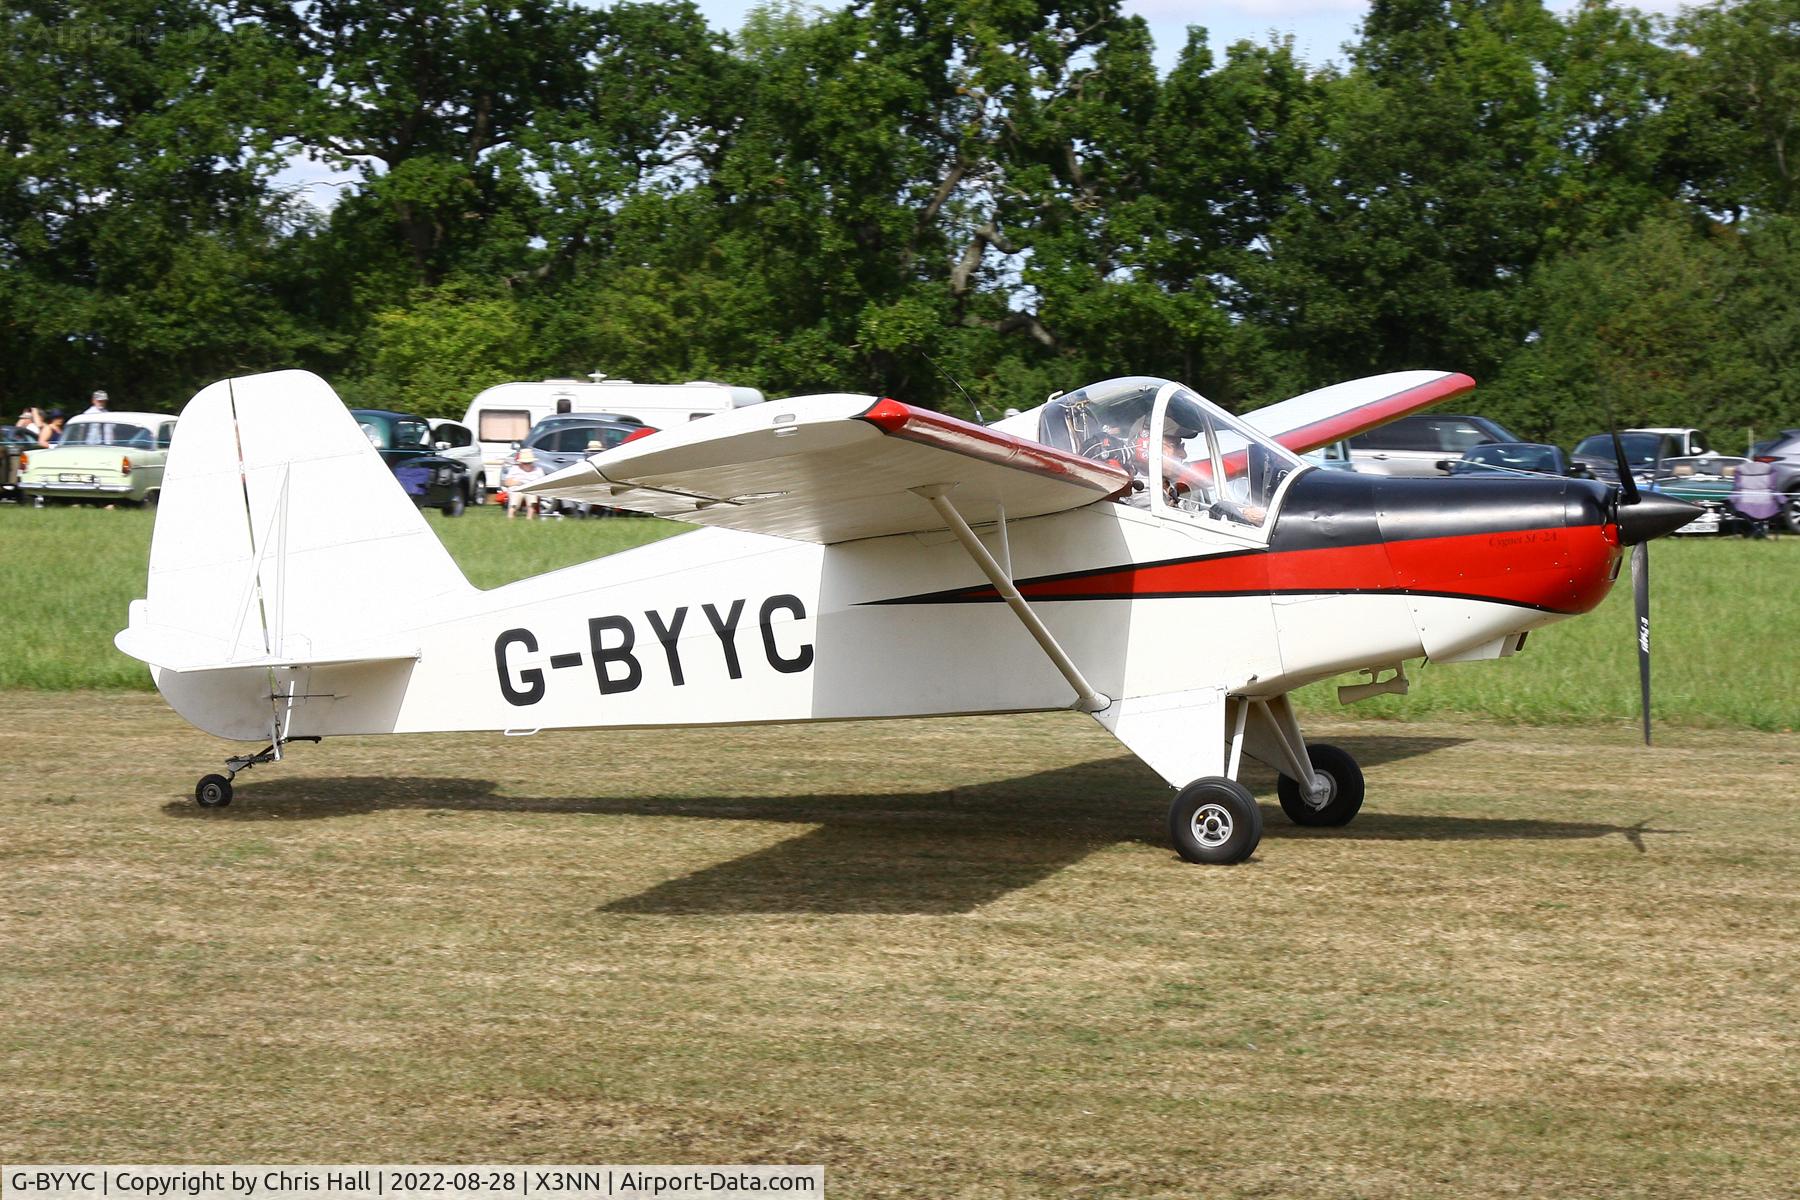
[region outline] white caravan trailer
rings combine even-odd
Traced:
[[[513,448],[542,417],[564,413],[606,413],[635,418],[654,428],[669,428],[717,413],[761,402],[765,398],[758,389],[707,382],[662,385],[607,379],[597,382],[569,379],[552,379],[539,382],[512,382],[488,388],[476,396],[462,421],[474,433],[481,450],[486,483],[490,489],[499,487],[501,474]]]

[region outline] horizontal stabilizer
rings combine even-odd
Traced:
[[[1243,415],[1242,420],[1295,453],[1305,453],[1355,435],[1473,389],[1477,383],[1468,375],[1434,371],[1412,371],[1385,374],[1328,386]]]
[[[943,528],[943,520],[918,491],[939,488],[969,523],[1028,518],[1076,508],[1119,493],[1131,484],[1124,469],[889,399],[840,394],[771,401],[631,441],[530,485],[525,492],[822,544]]]
[[[249,655],[236,658],[207,660],[195,652],[200,646],[186,630],[141,623],[141,607],[145,602],[136,601],[131,626],[115,635],[114,644],[126,654],[162,669],[184,673],[262,668],[279,669],[383,662],[416,661],[420,655],[416,648],[360,649],[353,651],[317,653],[303,656]]]

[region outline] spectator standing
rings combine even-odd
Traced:
[[[540,502],[537,497],[524,495],[520,489],[545,477],[545,473],[536,463],[534,451],[528,446],[519,450],[515,460],[502,479],[502,484],[507,493],[507,517],[513,520],[520,508],[524,508],[526,520],[539,514]]]
[[[90,396],[90,406],[82,415],[90,415],[98,413],[104,413],[108,411],[109,398],[107,393],[102,390],[96,390]]]

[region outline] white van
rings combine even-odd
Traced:
[[[653,428],[671,427],[720,412],[761,402],[765,398],[758,389],[707,382],[692,382],[676,385],[645,384],[609,379],[594,382],[570,379],[552,379],[539,382],[513,382],[488,388],[475,397],[461,423],[473,432],[480,447],[487,487],[499,488],[501,474],[516,442],[522,441],[535,422],[547,416],[564,413],[605,413],[634,418]]]

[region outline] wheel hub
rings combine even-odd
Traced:
[[[1305,801],[1312,809],[1323,809],[1334,799],[1337,790],[1336,779],[1328,772],[1314,769],[1311,783],[1305,791]]]
[[[1195,812],[1190,822],[1192,833],[1196,841],[1208,848],[1216,848],[1229,840],[1233,831],[1232,815],[1223,805],[1209,802],[1200,806]]]

